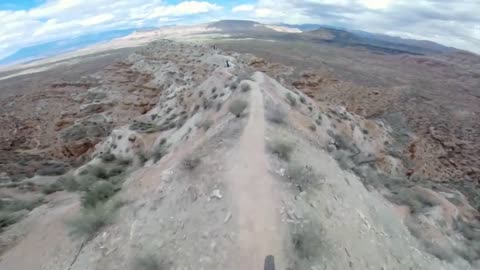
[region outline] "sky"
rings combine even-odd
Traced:
[[[152,27],[176,24],[192,24],[225,19],[246,19],[269,23],[310,24],[324,24],[416,39],[424,39],[455,47],[480,53],[480,0],[297,0],[195,0],[191,1],[173,0],[0,0],[0,60],[23,48],[50,42],[74,38],[82,35],[112,30]]]

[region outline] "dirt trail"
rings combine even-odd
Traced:
[[[239,143],[229,164],[230,171],[227,175],[228,184],[232,195],[232,199],[237,211],[234,216],[239,226],[239,233],[238,237],[239,247],[238,261],[233,269],[263,269],[264,258],[268,255],[274,255],[276,261],[277,269],[282,269],[283,248],[282,225],[280,221],[278,196],[275,183],[268,171],[268,162],[265,152],[265,126],[263,96],[259,88],[252,84],[249,113],[249,119]]]

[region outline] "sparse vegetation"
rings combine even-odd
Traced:
[[[58,162],[46,162],[42,165],[44,166],[38,170],[37,173],[38,175],[45,176],[54,176],[63,175],[67,170],[64,163]]]
[[[161,159],[168,153],[167,148],[166,142],[162,143],[162,140],[154,149],[152,153],[152,156],[155,163],[159,161]]]
[[[289,92],[286,95],[286,99],[289,104],[293,107],[295,107],[297,103],[297,101],[295,97]]]
[[[109,182],[101,180],[97,182],[88,190],[84,194],[82,198],[82,203],[83,207],[88,208],[96,207],[98,204],[103,203],[113,196],[119,189]]]
[[[317,128],[315,123],[312,123],[309,127],[310,130],[314,132],[315,132]]]
[[[183,159],[182,164],[185,169],[189,171],[191,171],[193,170],[200,164],[201,160],[199,157],[195,156],[190,156],[192,157],[187,157]]]
[[[238,88],[238,82],[236,81],[235,81],[230,84],[230,88],[233,92],[234,91]]]
[[[141,122],[137,121],[134,121],[131,125],[130,123],[129,129],[135,131],[143,133],[152,133],[156,132],[161,131],[162,127],[160,127],[154,124]]]
[[[43,203],[43,199],[41,198],[36,199],[32,200],[22,200],[10,198],[4,198],[0,200],[0,232],[4,228],[17,222],[21,220],[27,213]]]
[[[114,161],[116,157],[112,153],[108,152],[107,153],[103,153],[105,154],[100,155],[100,158],[102,161],[107,163],[112,162]]]
[[[137,255],[134,259],[132,265],[132,270],[163,270],[167,269],[164,262],[163,261],[158,259],[156,255],[152,253],[144,253],[146,254]]]
[[[307,260],[311,259],[316,258],[325,246],[323,234],[324,234],[324,229],[320,226],[314,226],[309,223],[304,226],[295,228],[297,229],[292,233],[291,238],[294,250],[298,258]]]
[[[285,123],[288,115],[287,110],[282,106],[278,104],[276,104],[276,105],[268,107],[266,113],[266,119],[276,124],[281,124]]]
[[[50,194],[63,190],[63,188],[61,184],[57,181],[56,181],[52,183],[43,187],[42,189],[42,193],[47,195]]]
[[[248,103],[246,101],[239,99],[232,101],[229,106],[229,111],[233,114],[238,118],[240,118],[244,111],[247,107]]]
[[[320,183],[322,176],[316,174],[312,166],[308,165],[301,165],[293,162],[288,164],[286,175],[290,181],[296,185],[301,191],[306,190],[310,186],[314,184]]]
[[[243,92],[247,92],[251,90],[251,87],[249,83],[245,83],[241,84],[241,91]]]
[[[306,100],[305,97],[301,96],[300,97],[299,99],[302,104],[306,104]]]
[[[92,208],[83,208],[79,214],[71,220],[67,221],[67,225],[70,227],[71,231],[72,236],[92,238],[100,229],[112,223],[115,213],[116,208],[113,207],[109,204],[99,204]]]
[[[200,125],[200,127],[204,129],[204,131],[207,131],[213,124],[213,120],[209,119],[207,119],[203,121]]]
[[[294,144],[283,139],[273,139],[272,141],[267,144],[267,147],[270,152],[276,155],[280,158],[284,160],[289,161],[292,153],[294,149]]]

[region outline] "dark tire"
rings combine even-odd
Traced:
[[[265,257],[264,270],[275,270],[275,266],[274,257],[273,255],[269,255]]]

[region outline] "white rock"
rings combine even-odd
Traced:
[[[223,197],[223,196],[220,191],[219,189],[215,189],[215,191],[214,189],[210,197],[213,198],[222,199]]]

